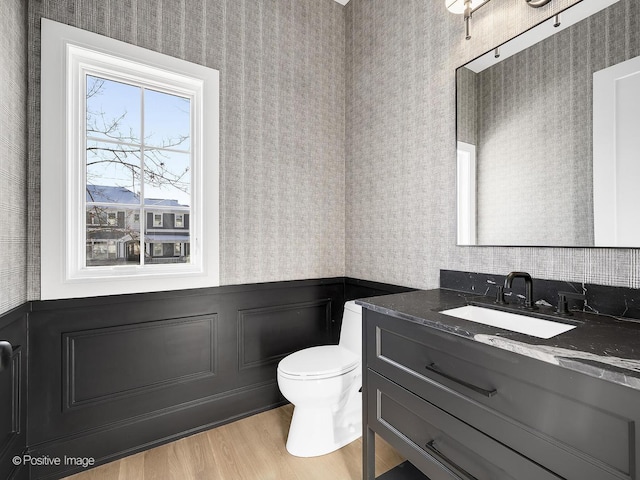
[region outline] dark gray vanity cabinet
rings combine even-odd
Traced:
[[[364,411],[364,479],[373,479],[374,431],[386,440],[432,480],[545,480],[550,479],[589,480],[640,479],[638,434],[640,422],[640,391],[448,333],[410,321],[364,309],[364,353],[366,364]]]

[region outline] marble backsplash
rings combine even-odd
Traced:
[[[569,304],[570,309],[640,320],[640,289],[607,286],[585,283],[541,279],[533,278],[533,302],[541,300],[553,306],[558,305],[558,292],[570,292],[586,295],[586,303],[580,300],[570,299]],[[496,274],[465,272],[452,270],[440,270],[440,287],[446,289],[469,293],[473,293],[495,298],[497,291],[496,287],[504,285],[505,278],[509,271],[502,274]],[[505,295],[509,303],[524,304],[524,282],[520,279],[515,279],[511,290],[505,289]]]

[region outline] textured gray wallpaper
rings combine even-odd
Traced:
[[[572,4],[576,0],[556,0],[541,9],[530,8],[521,0],[492,1],[474,16],[471,40],[465,41],[462,17],[450,14],[443,2],[368,0],[351,0],[346,8],[347,147],[346,166],[346,275],[422,288],[438,287],[440,268],[504,274],[513,270],[525,270],[537,277],[640,288],[640,250],[618,249],[471,247],[456,247],[455,162],[455,69],[461,65]],[[602,41],[609,42],[613,29],[621,27],[637,31],[640,25],[640,12],[637,0],[621,0],[620,13],[602,32]]]
[[[27,90],[26,7],[24,0],[1,0],[0,5],[0,93],[0,314],[24,303],[27,299],[27,257],[25,248],[27,241],[27,199],[26,186],[27,128],[26,105]]]
[[[457,70],[456,77],[457,86],[456,91],[456,109],[457,113],[456,118],[457,123],[456,138],[459,141],[475,145],[478,143],[477,138],[478,101],[477,97],[478,93],[477,79],[478,75],[470,69],[464,67]]]
[[[440,268],[502,273],[523,269],[538,277],[640,287],[640,250],[541,248],[455,247],[455,68],[577,1],[557,0],[540,9],[532,9],[520,0],[493,1],[474,16],[473,39],[465,42],[462,18],[446,11],[444,2],[419,0],[351,0],[345,9],[332,0],[31,0],[29,4],[29,175],[28,298],[39,298],[39,19],[43,16],[219,69],[221,73],[222,284],[342,275],[425,288],[437,287]],[[623,15],[612,24],[639,30],[638,0],[621,0]]]
[[[217,69],[221,80],[221,284],[228,284],[339,276],[344,275],[344,220],[345,216],[344,149],[345,144],[344,13],[342,6],[331,0],[34,0],[29,2],[30,93],[29,100],[30,147],[29,156],[29,298],[39,299],[39,77],[40,17],[48,18]]]

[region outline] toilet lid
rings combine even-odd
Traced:
[[[278,369],[281,373],[288,376],[303,377],[325,378],[339,375],[350,371],[358,366],[360,359],[357,355],[350,351],[337,345],[324,345],[326,346],[313,347],[302,350],[289,355],[279,362]]]

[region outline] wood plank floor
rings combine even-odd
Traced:
[[[291,404],[265,412],[109,463],[69,477],[68,480],[296,480],[360,480],[362,476],[362,443],[360,439],[331,454],[312,458],[300,458],[292,456],[286,451],[285,444],[293,409]],[[376,438],[376,474],[380,475],[403,461],[396,451],[381,439]]]

